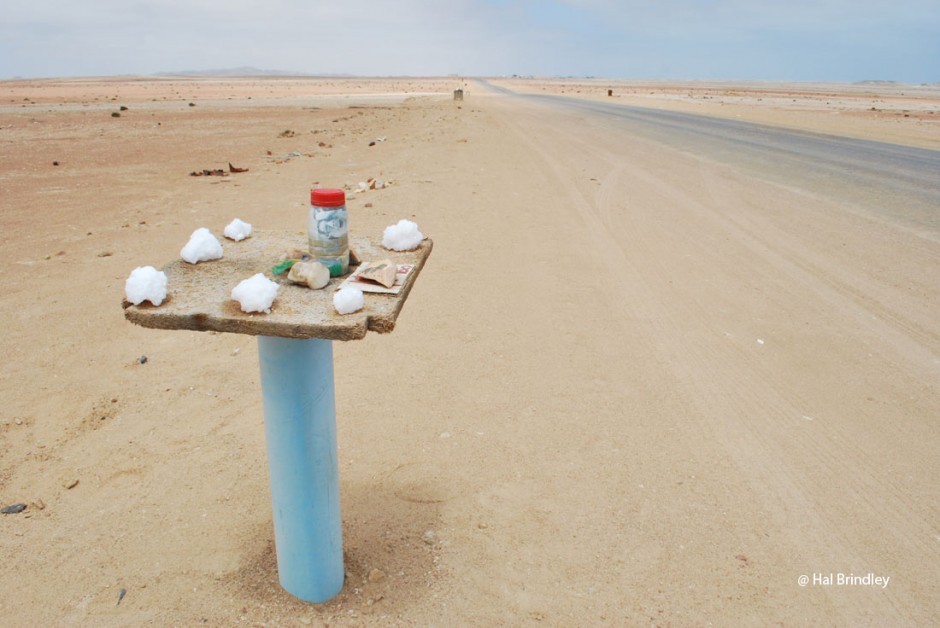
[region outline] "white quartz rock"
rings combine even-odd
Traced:
[[[324,265],[317,261],[309,262],[295,262],[289,271],[288,278],[291,282],[304,285],[312,289],[320,289],[324,287],[329,283],[330,277],[329,269]]]

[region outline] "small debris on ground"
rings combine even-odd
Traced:
[[[68,490],[70,490],[74,488],[80,483],[79,479],[75,479],[64,483],[62,486]]]
[[[365,192],[371,190],[379,190],[391,186],[393,182],[390,180],[382,181],[370,176],[366,181],[360,181],[355,188],[352,187],[347,184],[344,188],[349,191],[351,195],[355,195],[356,193]]]
[[[0,513],[5,514],[17,514],[24,511],[27,507],[25,503],[17,503],[5,507],[0,509]]]
[[[248,172],[250,168],[244,168],[236,167],[231,164],[231,162],[229,162],[229,172],[234,173],[241,173]]]
[[[147,363],[148,359],[146,355],[143,355],[138,358],[138,363],[142,365]]]
[[[120,605],[121,602],[125,596],[127,592],[125,588],[121,588],[118,592],[118,597],[116,605]]]
[[[229,175],[222,169],[205,169],[201,171],[194,171],[190,173],[190,176],[198,177],[201,176],[217,176],[224,177]]]
[[[303,157],[305,154],[296,151],[288,153],[285,155],[275,156],[269,151],[267,151],[268,156],[269,156],[273,159],[274,163],[278,164],[283,163],[289,160],[294,158]]]

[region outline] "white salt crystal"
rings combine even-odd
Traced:
[[[222,258],[223,254],[222,246],[215,236],[206,228],[202,227],[193,232],[188,242],[182,249],[180,254],[183,260],[193,264],[203,261],[207,261]]]
[[[277,283],[266,278],[263,273],[259,273],[242,281],[232,290],[231,298],[239,302],[242,311],[247,313],[254,312],[260,312],[269,313],[276,296],[279,287]]]
[[[382,245],[389,249],[397,251],[407,251],[412,250],[418,247],[424,237],[422,233],[418,230],[418,225],[414,222],[402,218],[396,225],[388,226],[384,231]]]
[[[334,293],[333,298],[334,307],[339,314],[348,314],[356,312],[364,307],[364,298],[362,290],[352,287],[345,287]]]
[[[125,293],[127,301],[137,306],[147,299],[155,306],[160,306],[167,296],[167,275],[151,266],[136,267],[125,282]]]
[[[250,236],[252,232],[252,225],[236,218],[225,227],[223,234],[226,237],[235,241],[240,241]]]

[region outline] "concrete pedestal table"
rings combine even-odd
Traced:
[[[192,265],[179,259],[162,268],[168,278],[168,298],[162,306],[124,304],[125,317],[132,322],[149,328],[240,333],[259,336],[258,342],[279,579],[284,589],[304,601],[324,602],[340,592],[344,579],[335,418],[332,341],[362,339],[368,331],[391,333],[399,313],[433,245],[426,239],[416,251],[401,253],[387,251],[376,242],[363,238],[350,238],[351,247],[363,261],[390,258],[394,263],[413,266],[398,295],[365,294],[365,309],[351,315],[336,314],[331,299],[342,278],[331,279],[330,285],[318,292],[288,283],[285,275],[274,279],[282,284],[270,314],[245,314],[229,295],[237,283],[260,272],[272,279],[271,269],[286,250],[307,248],[305,232],[259,232],[240,242],[223,241],[224,258]]]

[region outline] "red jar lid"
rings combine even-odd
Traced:
[[[311,190],[311,204],[322,207],[337,207],[345,205],[345,192],[341,189],[320,188]]]

